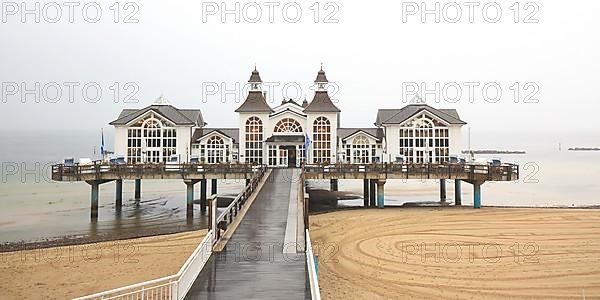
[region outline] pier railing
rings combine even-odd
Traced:
[[[217,229],[215,232],[216,237],[216,241],[215,243],[219,241],[221,237],[221,230],[226,230],[229,226],[236,218],[242,209],[244,205],[250,196],[254,193],[260,182],[263,178],[266,172],[266,167],[262,165],[255,173],[255,174],[250,181],[244,188],[224,210],[216,219]]]
[[[254,174],[249,182],[235,199],[216,219],[217,226],[209,229],[206,235],[180,269],[176,274],[149,281],[139,283],[74,299],[76,300],[85,300],[98,299],[109,300],[150,299],[171,300],[175,299],[180,300],[185,298],[195,280],[212,254],[214,245],[219,242],[221,229],[232,222],[238,214],[247,200],[255,191],[266,172],[266,166],[252,166]]]
[[[311,292],[311,300],[321,300],[320,294],[320,290],[318,282],[318,261],[315,256],[313,252],[312,243],[310,238],[310,234],[308,229],[305,230],[306,238],[306,257],[308,268],[309,277]]]
[[[440,179],[456,179],[474,181],[511,181],[518,180],[519,176],[519,166],[515,164],[503,164],[499,165],[485,164],[409,164],[384,163],[376,164],[340,164],[318,165],[305,165],[304,168],[306,179],[333,179],[337,178],[344,179]]]
[[[251,178],[254,171],[262,167],[254,164],[237,163],[231,164],[193,164],[189,163],[179,164],[153,163],[135,164],[121,164],[123,165],[101,163],[81,165],[77,164],[73,165],[56,164],[52,166],[52,179],[56,181],[76,181],[99,180],[130,179],[205,179],[209,177],[213,178],[217,177],[224,178]]]

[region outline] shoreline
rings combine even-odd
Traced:
[[[76,236],[67,236],[38,241],[30,241],[8,242],[0,244],[0,254],[13,252],[69,246],[74,246],[107,242],[121,241],[140,238],[161,236],[203,230],[207,228],[201,228],[161,229],[152,228],[134,232],[130,232],[115,234],[114,233],[101,235],[80,237]],[[482,209],[488,208],[503,209],[575,209],[600,209],[600,205],[587,206],[495,206],[483,206]],[[409,201],[410,205],[389,206],[385,206],[386,209],[426,209],[430,208],[451,209],[461,209],[465,208],[472,209],[470,205],[463,205],[459,207],[453,205],[437,206],[432,206],[430,202],[420,205]],[[376,209],[377,208],[358,206],[346,206],[333,208],[326,206],[318,206],[319,211],[310,211],[310,216],[343,211],[364,210]],[[338,200],[354,200],[362,198],[345,198],[342,196],[348,194],[345,192],[336,192],[342,195]]]
[[[114,233],[92,236],[70,236],[58,237],[54,239],[13,242],[8,242],[0,244],[0,254],[14,252],[33,250],[58,247],[75,246],[108,242],[122,241],[141,238],[154,237],[190,232],[206,230],[206,228],[195,228],[165,229],[163,230],[155,228],[129,232],[114,234]]]

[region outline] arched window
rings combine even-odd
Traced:
[[[259,117],[254,116],[249,118],[246,122],[245,131],[245,139],[246,137],[245,148],[246,162],[253,163],[262,164],[263,152],[263,124]]]
[[[355,145],[365,145],[369,144],[368,138],[364,136],[360,135],[354,138],[352,143]]]
[[[207,160],[209,164],[219,163],[223,162],[227,160],[226,155],[226,146],[223,139],[220,137],[215,135],[210,138],[207,142]]]
[[[277,123],[274,129],[274,132],[279,133],[302,133],[303,131],[300,123],[294,119],[290,118],[284,118]]]
[[[128,128],[127,160],[130,162],[153,162],[157,163],[166,161],[172,154],[176,154],[176,129],[168,122],[153,114],[151,114],[144,119],[139,120]]]
[[[313,124],[313,163],[329,163],[331,159],[331,124],[329,120],[325,117],[320,116],[316,119]]]
[[[346,149],[346,159],[351,163],[361,164],[362,163],[369,163],[375,159],[376,155],[376,145],[370,143],[368,138],[364,135],[361,134],[352,139],[351,143],[345,145]]]
[[[408,162],[415,163],[443,163],[449,160],[449,140],[448,127],[441,122],[424,113],[403,124],[400,130],[400,154],[405,155]]]

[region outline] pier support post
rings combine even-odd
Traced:
[[[477,208],[481,208],[481,183],[479,183],[475,182],[474,184],[473,182],[474,194],[474,208],[479,209]]]
[[[97,220],[98,216],[99,198],[99,186],[104,183],[108,182],[113,180],[89,180],[91,181],[86,181],[91,187],[91,216],[92,220]]]
[[[377,183],[377,205],[380,209],[384,208],[384,185],[386,181],[384,180],[378,180]]]
[[[455,196],[455,206],[460,206],[462,205],[461,188],[461,181],[457,179],[454,180]]]
[[[252,179],[246,179],[246,186],[250,184],[251,180]]]
[[[377,180],[375,179],[371,179],[370,182],[370,186],[369,190],[370,192],[369,203],[371,207],[375,207],[376,205],[376,183]]]
[[[216,179],[212,179],[211,182],[211,195],[213,195],[217,194],[218,182],[218,180]]]
[[[369,181],[368,179],[364,179],[363,182],[363,191],[364,207],[368,207],[369,205]]]
[[[338,179],[330,179],[330,191],[335,192],[339,191],[338,190]]]
[[[119,179],[117,180],[116,181],[116,187],[115,204],[117,209],[120,209],[122,206],[122,198],[123,184],[123,180]]]
[[[135,198],[136,200],[140,200],[141,198],[141,179],[135,179]]]
[[[200,198],[201,212],[204,214],[206,212],[207,208],[207,179],[201,179],[200,182],[201,186],[200,187]]]
[[[441,202],[445,202],[446,200],[446,180],[444,179],[440,179],[440,200]]]
[[[90,182],[91,188],[91,218],[93,219],[97,219],[98,217],[98,211],[99,191],[99,183],[95,181],[91,183]]]
[[[185,185],[186,183],[187,191],[187,215],[189,216],[193,216],[193,211],[194,191],[194,185],[199,181],[197,180],[184,180]]]

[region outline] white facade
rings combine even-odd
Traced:
[[[363,164],[386,162],[394,162],[401,156],[406,163],[446,163],[450,156],[460,154],[462,149],[462,128],[466,123],[460,119],[455,109],[436,109],[423,103],[412,104],[399,109],[378,110],[376,127],[366,128],[339,128],[339,110],[330,100],[326,90],[327,79],[322,68],[315,81],[317,88],[313,101],[300,104],[292,100],[284,100],[279,106],[272,108],[268,105],[261,89],[262,80],[255,69],[250,79],[251,89],[246,100],[236,111],[238,115],[238,128],[206,128],[200,110],[180,110],[172,106],[162,97],[149,107],[139,110],[124,110],[117,120],[110,123],[115,126],[115,154],[124,156],[129,163],[165,162],[174,154],[182,162],[195,161],[212,164],[237,162],[263,164],[274,167],[299,166],[303,163],[314,164],[333,164],[337,162]]]
[[[190,143],[192,132],[201,125],[197,120],[191,120],[196,116],[201,119],[200,111],[186,110],[179,110],[173,107],[161,96],[153,105],[139,110],[124,110],[116,121],[110,122],[115,128],[115,155],[124,157],[128,163],[160,163],[168,161],[171,157],[176,156],[179,161],[189,161],[192,147]]]
[[[385,133],[384,162],[394,162],[398,156],[404,157],[408,163],[436,163],[440,164],[448,161],[450,156],[460,154],[462,149],[462,127],[465,123],[459,123],[453,124],[439,117],[435,114],[427,110],[423,109],[411,116],[401,123],[397,124],[380,124]]]

